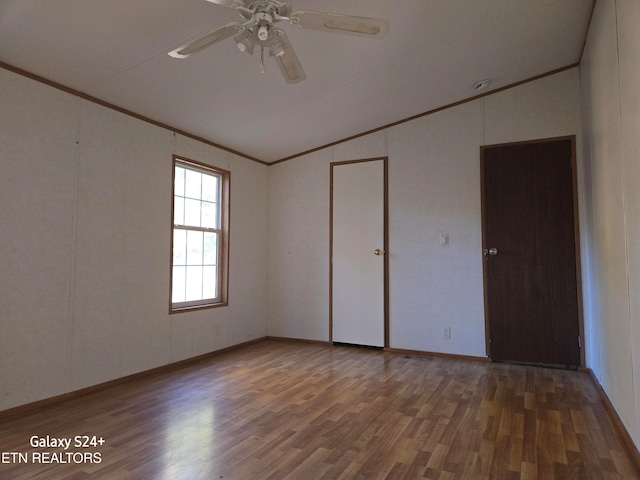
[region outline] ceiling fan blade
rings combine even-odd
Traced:
[[[293,25],[303,28],[327,32],[333,32],[373,38],[379,38],[385,35],[389,29],[389,24],[387,20],[381,19],[337,14],[322,12],[296,10],[290,16],[290,20]]]
[[[300,62],[285,32],[281,30],[277,30],[278,35],[277,40],[271,48],[271,53],[287,83],[298,83],[306,79],[306,75]]]
[[[205,34],[170,52],[169,55],[175,58],[186,58],[190,55],[199,51],[229,37],[237,33],[239,29],[235,28],[240,24],[234,22],[225,25]]]
[[[215,4],[226,6],[230,6],[237,3],[244,5],[245,2],[242,0],[206,0],[208,1]]]

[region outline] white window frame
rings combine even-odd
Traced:
[[[229,194],[230,172],[222,169],[174,155],[172,165],[172,180],[171,237],[170,283],[169,314],[223,306],[228,305],[228,256],[229,222]],[[176,302],[173,301],[174,279],[174,242],[176,230],[180,230],[197,232],[212,233],[217,234],[217,252],[216,267],[217,271],[216,288],[216,293],[214,297],[202,298]],[[184,218],[180,225],[176,223],[176,199],[181,198],[186,202],[186,192],[182,195],[176,195],[176,171],[177,167],[216,177],[218,182],[217,197],[214,202],[217,206],[217,223],[213,226],[202,227],[202,219],[199,226],[185,224]],[[193,200],[204,200],[202,191],[199,198],[193,198]],[[185,257],[185,268],[187,260]]]

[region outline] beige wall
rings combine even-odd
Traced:
[[[590,300],[592,348],[588,350],[588,365],[595,373],[636,444],[640,446],[640,137],[640,90],[637,85],[640,74],[640,3],[635,0],[597,0],[580,71],[583,103],[586,159],[593,169],[589,194],[592,207],[589,232],[592,256],[590,260],[591,286],[592,295]]]
[[[267,323],[267,220],[268,167],[233,155],[0,69],[0,202],[2,206],[0,236],[0,410],[46,398],[265,336]],[[171,180],[172,157],[174,153],[231,170],[231,242],[229,307],[168,316],[169,286]]]
[[[270,167],[269,335],[327,341],[329,337],[329,179],[331,162],[383,156],[389,156],[390,288],[390,346],[395,348],[480,356],[485,356],[484,316],[482,277],[479,149],[481,145],[577,134],[579,162],[582,158],[579,80],[578,69],[567,71],[532,82]],[[450,234],[450,247],[439,247],[441,233]],[[452,328],[452,340],[442,340],[442,329],[445,325]],[[579,163],[579,182],[583,181],[583,167]]]

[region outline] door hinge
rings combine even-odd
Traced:
[[[578,344],[579,348],[582,348],[581,342],[581,338],[582,337],[578,336]]]

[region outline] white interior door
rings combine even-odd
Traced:
[[[332,204],[332,338],[334,342],[383,347],[385,340],[385,259],[384,254],[385,242],[385,177],[384,159],[333,165]]]

